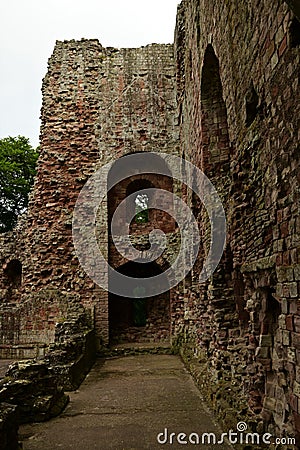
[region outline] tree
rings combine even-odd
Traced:
[[[0,139],[0,232],[5,232],[13,229],[17,222],[18,216],[26,210],[28,203],[28,196],[34,180],[36,163],[38,156],[37,150],[33,149],[29,142],[28,138],[21,136],[16,137],[9,137]]]
[[[136,223],[147,223],[149,220],[149,212],[148,208],[149,198],[146,194],[138,194],[135,199],[135,207],[136,211],[135,220]]]

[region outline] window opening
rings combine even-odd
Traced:
[[[20,287],[21,286],[22,276],[22,265],[20,261],[18,260],[11,260],[7,265],[4,271],[10,286],[15,289]]]

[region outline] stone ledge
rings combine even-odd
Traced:
[[[250,263],[244,264],[241,267],[241,273],[254,272],[258,271],[259,270],[264,270],[269,269],[275,267],[276,260],[276,256],[272,254],[272,256],[259,259],[256,261]]]
[[[158,344],[152,343],[125,343],[121,344],[113,345],[106,349],[102,349],[99,353],[100,358],[101,357],[128,356],[140,354],[172,354],[174,353],[170,345],[171,344],[157,343]]]

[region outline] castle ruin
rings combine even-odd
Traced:
[[[299,132],[300,20],[297,1],[246,0],[234,1],[183,0],[178,9],[174,45],[154,44],[136,49],[105,48],[96,40],[57,42],[43,84],[43,103],[41,115],[40,154],[36,178],[28,210],[14,231],[0,236],[0,357],[16,359],[42,357],[54,342],[57,325],[65,321],[69,301],[82,304],[92,321],[98,349],[117,343],[149,342],[171,344],[181,352],[220,420],[229,425],[247,417],[260,429],[269,429],[280,435],[300,435],[300,302]],[[199,283],[199,275],[209,248],[208,224],[203,205],[190,189],[172,182],[172,177],[152,174],[132,175],[110,189],[98,225],[99,243],[110,265],[119,272],[131,277],[153,276],[164,272],[172,261],[172,246],[157,260],[146,267],[119,255],[111,238],[111,219],[118,205],[129,196],[150,187],[180,194],[197,219],[201,240],[197,261],[184,280],[167,292],[146,299],[139,314],[136,300],[111,294],[94,283],[79,264],[72,239],[72,217],[78,195],[90,176],[102,166],[114,161],[107,178],[115,176],[123,156],[144,152],[164,153],[181,157],[202,170],[214,185],[223,203],[227,221],[226,247],[218,268],[205,283]],[[178,225],[169,215],[151,209],[145,221],[131,223],[130,234],[137,249],[146,249],[149,231],[160,228],[177,247]],[[158,155],[156,164],[172,171]]]

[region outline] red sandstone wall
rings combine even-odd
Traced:
[[[98,41],[64,42],[57,43],[43,87],[41,146],[38,174],[26,224],[22,226],[15,245],[5,236],[1,256],[2,269],[10,260],[12,250],[22,265],[22,284],[8,301],[19,303],[35,291],[44,293],[53,288],[78,293],[85,305],[92,310],[98,335],[108,341],[108,294],[97,289],[79,267],[72,243],[71,228],[72,211],[78,194],[87,178],[98,166],[131,152],[153,150],[181,154],[205,171],[214,183],[224,203],[228,222],[228,244],[219,268],[206,284],[199,286],[198,277],[211,238],[206,228],[207,218],[199,202],[185,188],[182,195],[189,201],[199,221],[202,241],[199,258],[191,275],[172,292],[172,333],[180,344],[188,342],[201,370],[201,383],[219,416],[231,427],[245,418],[259,430],[266,428],[273,434],[300,433],[299,324],[299,178],[299,41],[297,37],[298,24],[286,3],[256,0],[233,2],[184,0],[179,9],[176,29],[174,62],[172,46],[154,45],[140,49],[103,49]],[[32,325],[28,319],[34,309],[29,304],[22,331],[12,321],[7,333],[14,342],[19,339],[13,334],[22,332],[24,341],[40,326],[41,336],[51,336],[52,318],[41,325],[42,313],[46,316],[56,305],[49,305],[48,313],[39,309],[39,315]],[[108,251],[108,232],[107,213],[100,218],[101,244]],[[7,281],[2,272],[0,279],[2,302],[7,300]],[[120,263],[112,248],[110,255],[116,266]],[[174,63],[176,67],[177,91],[175,93]],[[15,306],[10,304],[10,313],[13,318]],[[58,311],[53,320],[58,320],[62,312]],[[179,115],[180,134],[178,128],[177,106]]]
[[[49,60],[48,71],[43,83],[43,96],[41,136],[41,148],[35,185],[27,216],[15,245],[22,265],[22,283],[14,298],[16,302],[22,304],[24,298],[28,299],[32,292],[45,292],[57,289],[63,292],[77,292],[85,306],[91,310],[99,336],[106,343],[108,339],[108,297],[106,292],[96,287],[78,264],[72,240],[72,214],[78,195],[89,176],[100,166],[118,159],[122,155],[137,151],[149,151],[178,152],[178,124],[175,112],[176,106],[173,45],[152,45],[139,49],[104,49],[96,39],[79,41],[57,42],[53,54]],[[99,244],[108,259],[108,221],[106,205],[99,220]],[[32,329],[26,325],[19,335],[25,343],[30,340]],[[5,302],[7,298],[7,279],[0,275],[0,287]],[[11,258],[11,251],[6,248],[1,255],[3,267]],[[41,331],[41,342],[45,341],[46,330]],[[32,317],[32,324],[35,320],[38,328],[41,319]],[[51,324],[49,324],[49,336],[51,336]],[[59,313],[53,319],[59,320]]]
[[[182,1],[177,20],[176,35],[177,81],[183,150],[190,160],[198,165],[210,176],[221,195],[226,209],[228,224],[228,246],[221,264],[207,287],[194,288],[189,301],[190,322],[179,321],[177,330],[183,330],[194,342],[196,354],[208,359],[206,370],[210,373],[206,381],[201,382],[214,400],[220,394],[222,401],[213,403],[221,418],[233,425],[237,418],[240,387],[244,386],[250,414],[258,422],[263,419],[271,432],[279,434],[292,431],[294,427],[300,432],[298,385],[299,345],[298,327],[299,279],[299,109],[299,43],[292,32],[292,27],[298,26],[288,5],[281,1],[215,2]],[[230,395],[225,394],[227,382],[230,387]],[[192,276],[197,280],[197,265]],[[208,245],[204,239],[204,255]],[[218,380],[223,382],[216,388]]]

